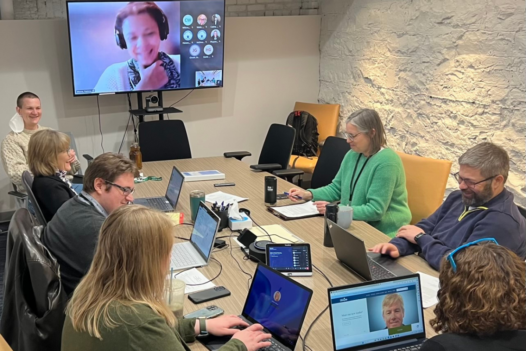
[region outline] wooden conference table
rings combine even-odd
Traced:
[[[143,163],[143,172],[145,176],[161,176],[163,181],[149,181],[136,185],[135,197],[161,196],[165,194],[173,164],[181,171],[218,170],[226,174],[226,179],[219,181],[187,182],[183,185],[176,211],[185,213],[185,223],[190,221],[189,193],[193,190],[202,190],[208,194],[219,190],[235,195],[250,199],[241,203],[240,207],[248,208],[251,212],[251,217],[260,225],[280,224],[311,245],[312,261],[331,281],[334,286],[346,285],[361,282],[359,278],[342,266],[336,258],[333,248],[323,247],[323,216],[297,220],[284,221],[267,211],[264,202],[264,177],[269,174],[265,172],[253,172],[246,163],[237,160],[220,157],[205,158]],[[222,285],[231,291],[232,295],[227,297],[197,305],[185,298],[184,314],[214,304],[224,309],[226,314],[240,314],[248,291],[247,276],[242,273],[230,254],[230,248],[214,252],[211,256],[221,262],[223,269],[221,275],[213,282],[217,285]],[[297,280],[314,291],[301,334],[303,338],[307,329],[316,317],[328,305],[327,290],[329,283],[315,270],[312,277],[297,278]],[[313,327],[308,336],[307,343],[314,351],[332,350],[332,341],[329,311],[326,311]],[[353,221],[350,230],[364,241],[367,247],[390,240],[387,236],[362,221]],[[435,276],[439,275],[425,261],[416,255],[411,255],[397,261],[413,272],[419,271]],[[243,254],[236,243],[230,238],[226,238],[227,243],[232,245],[232,254],[247,273],[253,274],[257,263],[243,259]],[[219,271],[219,265],[211,259],[209,266],[199,269],[206,277],[213,278]],[[426,324],[427,338],[436,335],[427,322],[435,316],[431,307],[423,311]],[[176,235],[190,238],[192,226],[181,225],[176,227]],[[278,178],[278,194],[288,190],[293,186],[286,181]],[[219,182],[235,182],[235,187],[216,188],[212,185]],[[192,350],[207,350],[197,342],[191,345]],[[227,236],[232,233],[227,227],[217,236]],[[287,204],[290,200],[279,201],[279,205]],[[300,350],[302,346],[299,341],[296,349]]]

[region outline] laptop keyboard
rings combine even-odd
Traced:
[[[385,279],[389,278],[396,277],[393,273],[373,260],[368,257],[367,259],[369,268],[371,273],[371,276],[376,280],[381,279]]]
[[[403,347],[398,348],[391,350],[394,351],[416,351],[421,349],[422,344],[417,344],[419,345],[414,345]]]
[[[172,255],[171,260],[172,267],[181,267],[194,264],[195,262],[194,258],[188,250],[188,246],[186,245],[178,245],[174,251]]]
[[[271,342],[271,346],[264,348],[258,349],[261,351],[288,351],[291,349],[285,348],[277,343],[275,340],[271,339],[269,341]]]
[[[147,198],[148,206],[156,209],[163,210],[168,208],[168,203],[167,203],[165,198]]]

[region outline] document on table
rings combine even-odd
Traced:
[[[187,284],[185,290],[185,294],[187,294],[215,287],[215,284],[207,281],[210,280],[195,268],[193,268],[186,271],[179,273],[174,273],[174,278],[184,281]],[[199,284],[201,285],[194,285]]]
[[[430,275],[421,272],[417,272],[420,276],[422,291],[423,307],[428,308],[438,303],[438,299],[437,295],[439,288],[439,279]]]
[[[309,201],[301,204],[286,205],[288,206],[271,207],[272,210],[287,218],[299,218],[317,215],[320,215],[316,207],[312,201]]]
[[[268,233],[272,239],[272,243],[295,243],[304,242],[304,240],[295,235],[286,228],[278,223],[274,225],[268,225],[261,227],[266,230],[264,231],[259,227],[253,227],[249,230],[257,236],[256,241],[269,240],[269,236],[266,234]],[[233,239],[239,246],[244,247],[236,238]]]
[[[219,191],[213,193],[205,195],[205,201],[210,203],[214,203],[216,202],[219,204],[224,203],[224,205],[231,204],[235,201],[240,202],[248,200],[248,198],[244,198],[230,194]]]

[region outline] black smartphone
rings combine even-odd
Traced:
[[[235,186],[235,183],[218,183],[214,184],[214,187],[222,187]]]
[[[193,293],[188,295],[188,298],[195,304],[203,303],[204,302],[231,295],[231,292],[223,286],[216,286],[216,287],[209,289]]]

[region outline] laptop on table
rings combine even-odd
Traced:
[[[334,247],[336,256],[341,263],[351,271],[365,280],[372,280],[383,279],[412,274],[412,272],[399,264],[394,260],[391,257],[377,253],[368,252],[363,241],[337,224],[327,218],[327,222]]]
[[[220,218],[202,202],[200,202],[193,229],[190,240],[183,242],[174,244],[172,251],[170,268],[177,270],[204,266],[208,265],[212,251],[213,246],[220,222]]]
[[[267,266],[259,262],[240,317],[250,325],[259,323],[264,326],[264,331],[272,335],[270,347],[260,350],[283,351],[291,351],[295,349],[313,292],[309,289]],[[197,339],[208,349],[213,351],[218,349],[229,341],[231,337],[219,337],[211,335],[207,337]]]
[[[156,209],[165,212],[173,212],[178,202],[179,196],[183,185],[184,177],[178,169],[174,165],[168,186],[164,197],[158,197],[140,198],[134,199],[134,204],[137,204]]]
[[[333,351],[360,351],[364,350],[373,351],[412,351],[419,350],[425,339],[425,324],[421,293],[420,277],[417,273],[412,275],[331,288],[328,289],[333,347]]]

